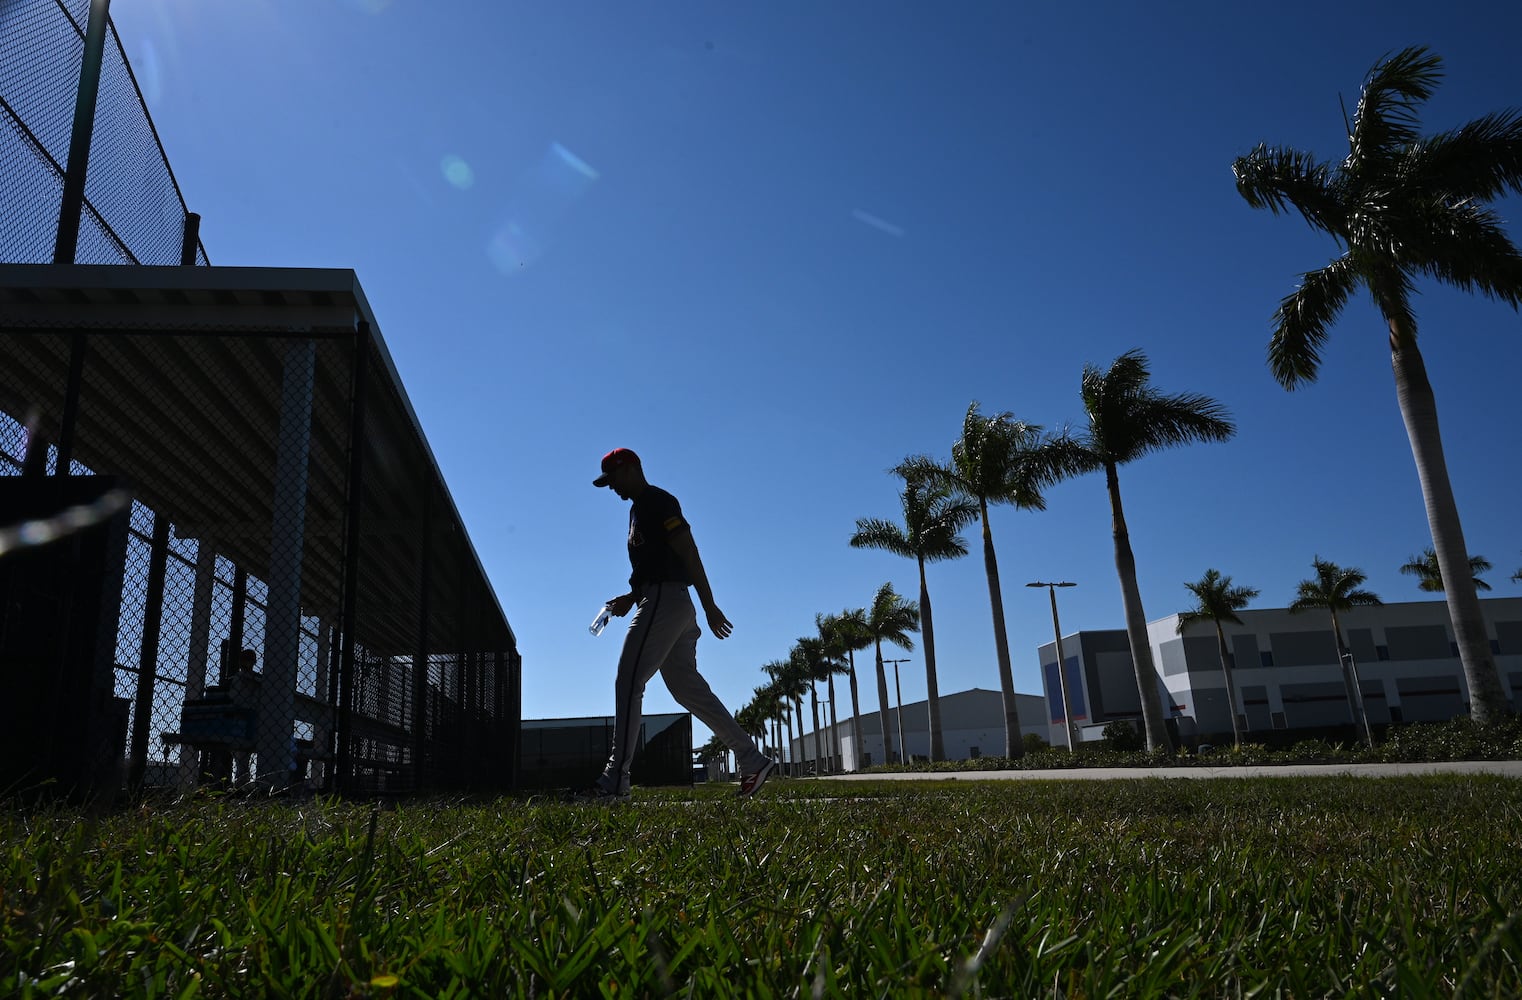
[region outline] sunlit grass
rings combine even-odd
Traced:
[[[1522,782],[1493,777],[1441,778],[908,784],[775,781],[756,802],[736,802],[729,787],[644,792],[615,809],[511,798],[487,803],[412,802],[381,810],[364,803],[185,802],[90,819],[66,812],[0,814],[5,850],[0,877],[0,996],[648,996],[1162,996],[1521,995]]]

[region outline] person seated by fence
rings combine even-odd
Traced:
[[[261,675],[256,672],[257,655],[252,648],[243,648],[239,655],[237,665],[227,683],[232,705],[247,715],[247,739],[252,740],[255,734],[261,679]],[[245,784],[252,780],[253,776],[250,772],[250,752],[247,748],[233,751],[233,785],[237,786]]]

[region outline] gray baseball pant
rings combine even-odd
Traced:
[[[768,760],[697,671],[696,648],[700,633],[695,608],[687,584],[666,582],[641,585],[637,592],[637,604],[624,640],[615,683],[616,708],[612,752],[598,784],[608,791],[628,792],[630,785],[630,769],[639,740],[644,689],[651,678],[659,671],[674,699],[708,727],[735,754],[740,773],[754,773]]]

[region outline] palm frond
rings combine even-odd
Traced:
[[[1378,596],[1360,588],[1366,579],[1366,574],[1356,567],[1343,567],[1330,561],[1322,560],[1318,556],[1313,558],[1314,578],[1300,581],[1297,587],[1297,598],[1287,609],[1293,613],[1314,609],[1344,610],[1356,606],[1374,606],[1383,604]]]
[[[1353,122],[1349,143],[1350,150],[1345,169],[1354,176],[1363,173],[1371,161],[1387,161],[1419,139],[1419,105],[1429,99],[1442,75],[1441,58],[1422,45],[1404,49],[1376,63],[1365,82]]]
[[[1223,442],[1234,436],[1236,428],[1223,405],[1209,397],[1199,394],[1179,394],[1170,396],[1159,395],[1137,401],[1131,415],[1136,429],[1132,436],[1132,446],[1122,461],[1134,460],[1150,452],[1197,442]]]
[[[1268,352],[1269,365],[1274,377],[1287,389],[1293,389],[1303,382],[1313,382],[1318,375],[1322,349],[1331,326],[1358,283],[1359,277],[1350,253],[1319,270],[1305,273],[1300,286],[1282,300],[1273,317],[1273,331]]]
[[[1482,116],[1456,128],[1421,139],[1408,149],[1397,168],[1403,184],[1414,193],[1445,199],[1451,204],[1469,200],[1488,201],[1508,193],[1522,194],[1522,110],[1508,109]]]
[[[1197,441],[1219,441],[1229,439],[1236,431],[1225,409],[1217,401],[1200,394],[1165,395],[1150,386],[1148,363],[1140,351],[1134,350],[1121,355],[1103,374],[1092,366],[1085,367],[1082,390],[1085,408],[1091,421],[1086,447],[1103,461],[1123,464],[1154,450]]]
[[[883,550],[899,556],[911,558],[915,555],[914,547],[902,528],[893,522],[882,519],[858,519],[855,532],[850,539],[850,546],[857,548],[866,548]]]
[[[1202,621],[1242,623],[1236,612],[1246,607],[1251,600],[1260,594],[1256,588],[1231,585],[1231,577],[1222,575],[1215,568],[1209,568],[1199,582],[1183,584],[1196,597],[1196,607],[1179,615],[1178,633],[1182,633],[1187,625]]]
[[[1287,214],[1291,208],[1296,209],[1312,228],[1340,237],[1344,227],[1344,210],[1336,193],[1337,179],[1333,170],[1309,153],[1287,147],[1271,147],[1261,143],[1250,153],[1235,160],[1232,167],[1238,192],[1252,208],[1267,209],[1274,215]]]
[[[1424,592],[1439,593],[1446,591],[1434,546],[1428,546],[1420,556],[1413,556],[1398,568],[1401,573],[1418,577],[1418,588]],[[1473,583],[1477,590],[1490,591],[1490,586],[1479,575],[1493,569],[1493,564],[1482,556],[1476,555],[1468,557],[1468,563]]]
[[[1522,255],[1509,237],[1499,217],[1493,211],[1472,203],[1455,209],[1431,204],[1418,220],[1422,228],[1420,247],[1410,254],[1411,265],[1422,272],[1467,292],[1478,292],[1516,308],[1522,307]]]

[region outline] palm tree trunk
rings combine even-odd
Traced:
[[[1219,651],[1229,706],[1235,747],[1240,748],[1242,741],[1241,726],[1239,721],[1237,692],[1234,681],[1234,657],[1229,651],[1220,621],[1216,619],[1215,624],[1218,637]]]
[[[944,760],[944,756],[934,643],[932,613],[926,578],[924,559],[919,558],[921,624],[924,644],[927,684],[929,759],[933,762]],[[906,751],[901,747],[901,752],[907,757]]]
[[[796,713],[799,751],[803,761],[807,762],[807,745],[805,740],[804,725],[805,718],[803,710],[803,702],[801,691],[794,700]],[[801,768],[796,769],[799,774],[803,773]]]
[[[833,774],[841,769],[841,746],[835,689],[832,672],[827,678],[827,689],[829,704],[830,732],[831,736],[829,745],[830,753],[830,770]]]
[[[852,705],[852,715],[851,720],[855,770],[859,770],[862,765],[864,749],[863,738],[861,728],[861,716],[859,704],[858,679],[854,667],[854,651],[849,651],[849,683]]]
[[[881,650],[880,640],[875,640],[876,654],[876,670],[880,704],[880,717],[884,756],[883,763],[890,763],[893,759],[893,753],[891,733],[889,726],[889,702],[885,671]]]
[[[1005,758],[1013,759],[1023,756],[1024,749],[1016,699],[998,568],[986,501],[980,500],[982,520],[985,566],[991,606],[998,667],[1005,719]]]
[[[1446,466],[1434,396],[1414,335],[1404,330],[1398,320],[1390,320],[1390,344],[1399,405],[1416,464],[1451,621],[1470,698],[1470,715],[1481,725],[1510,715],[1511,711],[1486,632],[1456,504]]]
[[[813,726],[814,762],[814,772],[816,776],[823,772],[823,762],[824,754],[822,746],[819,707],[817,695],[817,681],[810,680],[810,697]]]
[[[1121,502],[1115,464],[1107,463],[1105,467],[1107,486],[1111,503],[1116,566],[1121,585],[1124,615],[1132,654],[1147,741],[1149,750],[1171,751],[1173,747],[1165,725],[1160,696],[1158,680],[1147,635],[1145,617],[1136,577],[1135,564]]]
[[[786,762],[786,772],[790,775],[796,775],[796,758],[792,755],[793,735],[793,729],[791,708],[785,717],[787,742],[784,751],[783,757]]]

